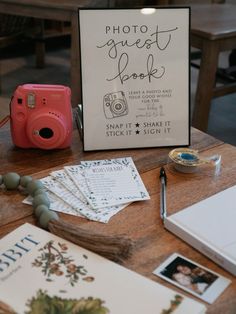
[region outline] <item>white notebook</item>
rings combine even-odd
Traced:
[[[234,186],[197,203],[174,214],[169,216],[163,221],[166,228],[207,256],[224,268],[236,276],[236,186]]]

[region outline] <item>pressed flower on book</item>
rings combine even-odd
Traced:
[[[87,271],[83,265],[77,265],[72,257],[68,256],[68,249],[67,245],[59,242],[55,243],[54,241],[50,241],[43,246],[44,247],[39,249],[40,255],[36,258],[32,264],[32,266],[41,268],[42,272],[46,277],[46,281],[55,281],[56,277],[63,276],[68,279],[69,284],[73,287],[75,283],[77,283],[80,278],[85,281],[90,282],[94,281],[94,277],[87,275]],[[87,259],[87,255],[83,255],[83,259]]]

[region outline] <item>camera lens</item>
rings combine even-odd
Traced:
[[[48,128],[42,128],[41,130],[40,128],[39,134],[42,138],[47,139],[51,138],[52,136],[53,138],[53,133],[52,129]]]
[[[116,103],[114,107],[115,107],[116,111],[120,111],[122,108],[122,104],[120,103]]]
[[[110,109],[113,114],[117,116],[123,115],[126,112],[127,108],[126,104],[120,99],[118,99],[114,101],[111,104],[111,105]]]
[[[35,147],[46,149],[60,148],[67,136],[67,124],[63,116],[62,117],[54,112],[50,111],[49,112],[45,110],[37,111],[37,110],[32,114],[28,120],[26,132],[29,139]]]

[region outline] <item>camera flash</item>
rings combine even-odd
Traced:
[[[35,94],[33,93],[29,93],[27,96],[27,106],[30,108],[34,108],[35,106]]]

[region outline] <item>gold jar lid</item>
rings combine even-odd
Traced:
[[[174,162],[176,170],[187,173],[191,173],[196,171],[197,170],[199,165],[205,163],[205,160],[200,158],[197,150],[192,149],[188,148],[178,148],[171,151],[170,150],[169,156],[170,160]]]

